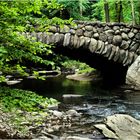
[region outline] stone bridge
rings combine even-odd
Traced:
[[[39,41],[43,42],[47,44],[53,44],[57,46],[56,48],[55,46],[54,52],[63,54],[77,60],[83,61],[87,63],[91,66],[96,68],[101,71],[102,74],[106,82],[118,84],[124,83],[128,66],[130,66],[140,54],[140,27],[133,26],[131,25],[127,25],[123,23],[109,23],[93,22],[79,21],[75,21],[75,26],[69,25],[64,25],[64,27],[60,28],[60,26],[52,26],[49,28],[49,32],[27,33],[22,33],[23,35],[27,37],[31,36],[32,37],[36,37],[37,41]]]

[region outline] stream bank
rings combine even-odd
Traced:
[[[115,114],[126,114],[131,116],[139,120],[140,120],[140,92],[133,90],[129,88],[106,89],[102,87],[100,81],[78,81],[66,79],[66,75],[60,75],[55,77],[49,77],[44,81],[36,79],[28,78],[30,79],[24,79],[19,83],[15,85],[10,85],[15,88],[29,89],[27,90],[35,91],[39,94],[45,97],[49,97],[57,99],[57,100],[62,103],[57,106],[50,107],[50,111],[44,112],[34,112],[30,113],[16,110],[16,112],[19,112],[17,117],[15,116],[15,112],[9,114],[5,114],[1,111],[1,128],[5,134],[3,138],[16,138],[20,139],[27,138],[33,139],[68,140],[72,139],[76,140],[77,139],[81,140],[96,139],[105,139],[105,136],[96,129],[95,129],[94,125],[99,123],[103,123],[104,118],[111,116]],[[27,129],[21,133],[17,132],[15,128],[12,128],[16,125],[12,124],[8,127],[7,125],[8,120],[13,120],[13,118],[18,118],[20,116],[24,116],[22,124],[17,121],[19,127],[23,127]],[[9,131],[8,135],[4,130],[8,130]],[[7,123],[4,126],[3,123],[3,122]]]

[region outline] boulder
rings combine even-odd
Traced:
[[[93,139],[87,138],[86,138],[75,136],[68,136],[68,137],[64,139],[66,140],[91,140]]]
[[[74,117],[80,117],[81,115],[81,113],[79,113],[75,110],[71,109],[72,110],[69,110],[65,113],[68,115]]]
[[[105,119],[103,124],[96,124],[95,127],[96,128],[100,130],[105,136],[105,137],[113,139],[122,140],[139,140],[140,138],[140,121],[139,121],[132,117],[128,115],[122,114],[114,114],[116,115],[109,116]]]
[[[75,94],[77,95],[71,94],[65,94],[61,97],[63,98],[63,102],[66,103],[75,103],[73,104],[78,103],[79,103],[83,101],[83,95],[81,95]]]
[[[132,84],[136,89],[140,89],[140,56],[138,56],[134,63],[130,66],[127,72],[126,78],[127,80],[125,81],[129,84]]]
[[[22,80],[10,80],[6,82],[8,86],[9,85],[15,85],[21,83]]]
[[[119,35],[117,35],[113,37],[113,43],[114,45],[118,45],[119,46],[122,42],[122,37]]]

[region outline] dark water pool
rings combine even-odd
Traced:
[[[121,88],[109,89],[102,86],[101,85],[101,81],[83,82],[76,81],[72,80],[65,79],[65,75],[60,75],[62,76],[54,77],[48,77],[45,81],[32,79],[27,79],[25,80],[20,84],[16,86],[23,89],[28,89],[36,92],[44,96],[48,97],[52,97],[59,100],[65,107],[67,106],[66,110],[67,109],[75,109],[91,117],[95,117],[100,118],[108,116],[113,114],[120,113],[129,114],[134,117],[138,119],[140,119],[140,91],[134,91],[126,89]],[[79,95],[83,95],[82,99],[78,99],[74,100],[72,99],[68,102],[63,99],[62,96],[68,94]],[[62,107],[62,109],[66,109],[64,108]]]
[[[61,103],[59,106],[59,110],[62,111],[66,111],[70,109],[72,109],[76,110],[80,113],[82,113],[82,117],[77,119],[75,119],[71,122],[71,126],[67,128],[68,127],[65,127],[58,131],[53,132],[53,135],[55,135],[57,140],[61,139],[62,137],[73,136],[79,136],[83,138],[100,139],[104,139],[104,136],[100,133],[97,132],[94,127],[94,124],[97,123],[101,122],[104,117],[115,114],[128,114],[140,120],[140,91],[134,91],[130,89],[126,88],[115,88],[113,89],[102,86],[102,81],[100,81],[84,82],[75,81],[66,79],[64,74],[60,76],[56,77],[49,77],[44,81],[40,80],[30,79],[23,80],[23,82],[15,86],[18,88],[26,89],[37,92],[37,93],[46,97],[51,97],[56,99],[60,101]],[[67,95],[71,95],[69,96],[76,95],[82,95],[82,97],[78,98],[73,97],[69,98],[64,98],[62,97]]]

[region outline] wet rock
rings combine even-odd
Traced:
[[[11,80],[6,82],[8,86],[9,85],[13,85],[21,83],[21,80]]]
[[[78,74],[77,73],[72,75],[68,75],[65,77],[72,80],[81,81],[93,81],[93,79],[97,76],[96,73],[96,72],[91,73],[93,72],[90,73]]]
[[[61,118],[63,115],[63,113],[59,111],[55,110],[51,111],[53,110],[49,111],[55,116],[59,118]]]
[[[13,78],[15,76],[11,75],[6,75],[6,78],[9,79]]]
[[[105,119],[104,124],[96,124],[95,127],[100,130],[102,131],[102,132],[106,137],[120,140],[126,140],[124,139],[131,140],[138,140],[140,137],[140,121],[139,121],[128,115],[121,114],[117,114],[115,115],[109,116]]]
[[[58,105],[49,105],[47,108],[51,110],[57,110],[58,109]]]
[[[65,138],[65,140],[92,140],[90,138],[86,138],[75,136],[67,136],[69,137]],[[61,139],[63,140],[63,138]]]
[[[66,114],[71,116],[74,117],[80,117],[81,115],[81,113],[79,113],[75,110],[71,109],[72,110],[68,110],[66,113]]]
[[[128,80],[126,81],[128,84],[132,84],[136,89],[140,89],[140,56],[138,56],[134,63],[130,66],[127,72],[126,79]]]
[[[64,95],[63,96],[63,102],[66,103],[78,103],[82,101],[83,99],[82,100],[83,95],[78,95],[70,94],[66,94]]]
[[[52,140],[52,139],[46,136],[42,136],[38,137],[31,140]]]

